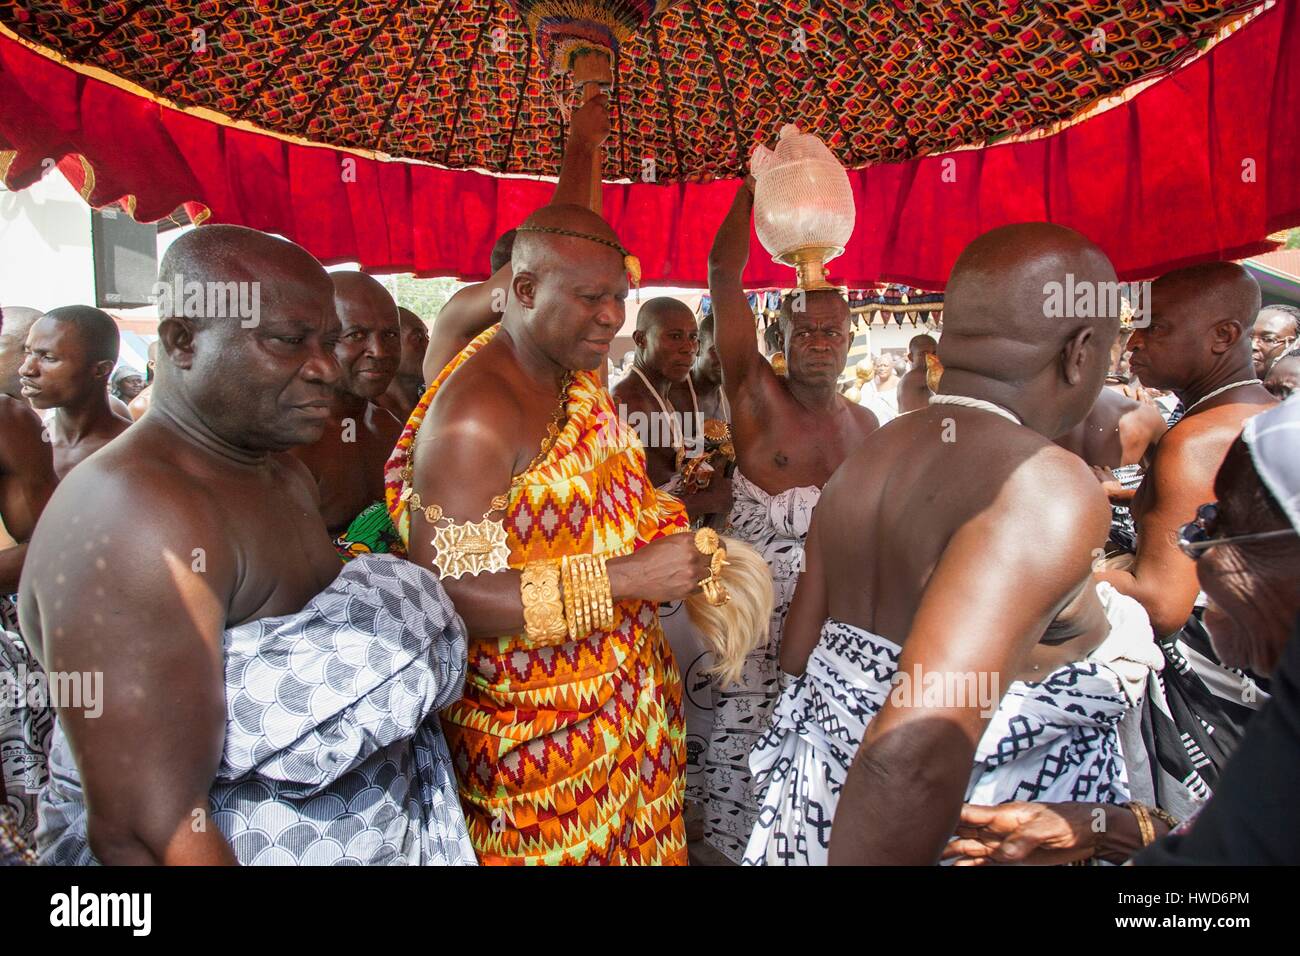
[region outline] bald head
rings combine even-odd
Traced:
[[[24,345],[31,327],[42,315],[41,310],[20,306],[2,306],[0,310],[0,393],[20,397],[18,369],[22,362]]]
[[[671,382],[678,383],[685,381],[698,353],[699,335],[693,311],[684,303],[670,297],[656,297],[642,304],[637,316],[637,328],[633,335],[638,363],[643,369],[651,370]]]
[[[1129,340],[1130,367],[1145,386],[1180,391],[1219,372],[1252,367],[1250,333],[1261,304],[1258,284],[1244,268],[1232,262],[1213,262],[1173,271],[1152,282],[1149,323],[1136,328]]]
[[[691,325],[695,326],[694,315],[690,307],[681,301],[668,296],[661,296],[650,299],[641,305],[637,315],[636,330],[647,331],[674,317],[678,319],[685,318],[689,319]]]
[[[399,307],[398,312],[401,340],[401,357],[397,374],[415,382],[422,382],[423,375],[422,366],[429,339],[428,328],[416,313],[404,307]]]
[[[595,369],[607,360],[610,343],[623,324],[628,286],[626,267],[616,233],[601,217],[585,207],[561,204],[541,207],[518,228],[512,252],[513,275],[502,327],[513,338],[524,343],[562,370]]]
[[[330,278],[318,261],[297,244],[243,227],[205,224],[183,235],[168,248],[159,269],[159,351],[152,404],[176,418],[197,418],[196,424],[239,449],[278,451],[320,439],[328,416],[328,403],[340,371],[332,350],[340,332]]]
[[[343,373],[339,386],[341,390],[369,400],[375,399],[387,389],[399,367],[401,355],[400,321],[397,305],[385,287],[373,277],[360,272],[334,272],[329,275],[334,288],[334,304],[341,326],[341,333],[335,352]]]
[[[197,227],[176,240],[168,249],[159,265],[159,319],[182,316],[198,323],[219,320],[228,325],[230,318],[238,317],[242,328],[254,328],[261,308],[276,308],[302,295],[314,300],[332,295],[327,275],[318,261],[297,244],[258,231],[238,226],[216,224]]]
[[[924,366],[924,355],[928,353],[937,353],[938,343],[933,337],[927,334],[920,334],[912,337],[908,344],[908,358],[913,368]]]
[[[945,369],[945,390],[959,392],[965,387],[993,386],[993,393],[1034,408],[1034,427],[1050,437],[1073,427],[1087,414],[1100,391],[1109,362],[1109,349],[1119,328],[1120,288],[1112,263],[1097,246],[1077,231],[1047,223],[1021,223],[994,229],[971,242],[956,261],[945,290],[944,331],[938,353]]]

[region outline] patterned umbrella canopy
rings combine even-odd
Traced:
[[[1231,21],[1263,6],[1258,0],[792,0],[681,0],[677,2],[583,2],[634,9],[650,21],[618,44],[613,58],[614,125],[604,165],[605,179],[664,182],[742,175],[752,146],[794,118],[822,136],[846,166],[860,167],[993,142],[1069,121],[1094,102],[1177,66]],[[169,103],[315,143],[494,173],[556,174],[562,149],[564,78],[551,75],[553,38],[528,26],[544,21],[547,5],[499,0],[133,0],[0,0],[0,26],[81,66],[98,67]]]

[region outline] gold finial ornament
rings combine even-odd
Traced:
[[[704,527],[695,532],[694,544],[697,550],[704,555],[711,555],[720,548],[720,538],[716,530],[709,527]]]

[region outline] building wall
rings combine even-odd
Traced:
[[[15,193],[0,188],[0,304],[20,305],[45,310],[72,303],[94,304],[95,297],[90,208],[60,174],[53,172],[29,189]]]

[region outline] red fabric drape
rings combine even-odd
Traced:
[[[1123,278],[1144,278],[1177,266],[1208,259],[1243,257],[1272,247],[1265,236],[1300,220],[1300,0],[1285,0],[1203,56],[1120,106],[1045,138],[852,171],[858,223],[847,253],[830,264],[831,278],[858,288],[885,279],[940,289],[960,249],[978,233],[1008,222],[1042,219],[1078,228],[1105,247]],[[494,238],[548,199],[552,184],[363,158],[228,126],[173,110],[52,61],[6,37],[0,37],[0,167],[9,188],[23,188],[39,178],[44,158],[59,160],[80,186],[83,156],[94,174],[87,198],[96,206],[135,196],[134,215],[143,222],[164,217],[186,201],[208,207],[212,221],[242,224],[289,236],[327,263],[354,260],[371,270],[483,278]],[[704,184],[605,184],[604,213],[642,263],[645,284],[703,287],[707,280],[707,250],[736,188],[733,181]],[[793,270],[773,263],[755,239],[745,281],[753,288],[792,283]],[[355,162],[355,182],[344,182],[344,160]]]

